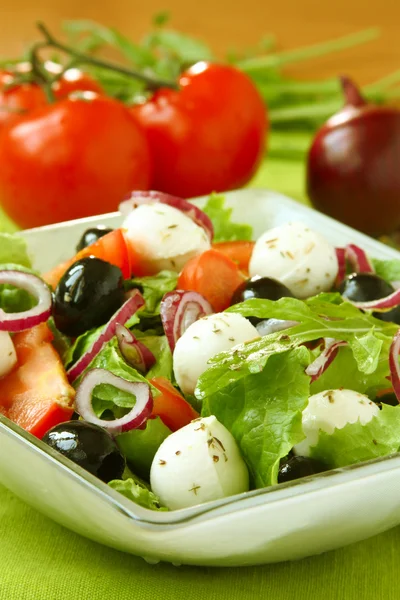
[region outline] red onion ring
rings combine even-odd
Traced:
[[[182,198],[156,191],[132,191],[119,206],[119,211],[126,217],[133,209],[142,204],[151,204],[159,202],[170,206],[181,211],[183,213],[198,225],[204,229],[211,243],[214,236],[214,231],[212,221],[203,211],[193,204]]]
[[[362,310],[371,310],[384,312],[388,310],[398,306],[400,303],[400,289],[397,289],[389,295],[385,297],[378,299],[370,301],[364,302],[351,302],[353,305]]]
[[[348,244],[345,249],[346,254],[346,258],[353,268],[355,272],[360,273],[375,273],[374,269],[365,251],[356,245],[352,244]]]
[[[103,348],[105,344],[115,336],[117,324],[123,324],[140,308],[145,304],[144,299],[138,290],[135,291],[115,314],[105,326],[102,332],[89,349],[67,372],[69,382],[72,383],[77,379],[90,364]]]
[[[199,319],[214,312],[210,303],[200,294],[194,291],[175,290],[164,295],[160,305],[160,314],[165,334],[171,349],[173,352],[177,341],[188,328],[193,323]]]
[[[336,255],[338,264],[338,273],[336,279],[336,285],[338,288],[343,281],[344,281],[346,274],[346,252],[345,248],[335,248]]]
[[[75,398],[76,410],[84,420],[102,427],[110,433],[114,435],[137,428],[143,424],[151,414],[153,407],[153,401],[149,385],[143,382],[131,382],[115,375],[109,371],[102,369],[92,369],[86,373],[77,389]],[[93,410],[92,403],[92,394],[96,386],[101,384],[109,384],[123,391],[130,393],[136,397],[136,401],[134,406],[129,413],[118,419],[112,420],[104,420],[96,416]]]
[[[152,352],[139,340],[134,335],[129,329],[118,323],[116,326],[116,334],[120,351],[126,362],[143,374],[147,372],[155,363],[156,359]]]
[[[372,264],[365,251],[356,245],[354,244],[349,244],[344,248],[335,248],[338,265],[338,274],[336,280],[336,285],[339,286],[345,278],[346,274],[346,262],[350,263],[354,273],[374,273],[375,271]]]
[[[338,352],[339,347],[343,346],[347,346],[347,341],[337,341],[333,339],[327,338],[323,341],[325,341],[325,348],[319,356],[309,365],[305,371],[307,375],[311,376],[311,383],[315,382],[326,370],[332,362],[336,356]]]
[[[400,328],[395,335],[392,342],[389,352],[389,364],[391,375],[390,379],[391,379],[392,386],[397,399],[400,404],[400,369],[399,364],[400,342]]]
[[[17,332],[29,329],[43,322],[46,322],[51,315],[52,301],[52,295],[46,283],[38,277],[32,274],[18,271],[6,270],[0,271],[0,284],[12,285],[29,293],[37,300],[37,305],[26,311],[15,313],[7,313],[0,308],[0,331]]]

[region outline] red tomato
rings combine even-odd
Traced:
[[[42,324],[32,329],[16,334],[13,338],[18,360],[18,367],[0,381],[0,412],[6,416],[26,430],[40,438],[52,427],[71,418],[73,411],[75,392],[68,382],[64,368],[58,355],[51,343],[53,336],[46,324]]]
[[[130,259],[126,243],[121,228],[107,234],[94,243],[78,252],[74,257],[58,265],[50,271],[46,273],[42,276],[45,281],[55,289],[59,281],[68,268],[77,261],[89,256],[94,256],[112,264],[120,268],[125,279],[131,275]]]
[[[63,77],[52,85],[52,90],[57,100],[65,99],[71,93],[83,91],[90,91],[99,94],[105,93],[99,83],[89,75],[75,68],[73,69],[69,69],[64,73]]]
[[[68,99],[32,112],[16,123],[4,127],[0,135],[0,203],[12,219],[24,229],[52,223],[114,211],[127,192],[132,189],[148,189],[151,176],[151,166],[149,148],[144,134],[129,111],[118,101],[97,95],[93,100]]]
[[[18,120],[26,113],[49,104],[42,88],[37,83],[26,83],[14,86],[8,87],[18,75],[29,73],[31,69],[30,63],[21,63],[15,66],[15,71],[6,70],[0,71],[0,126],[6,123]],[[91,91],[99,94],[103,93],[100,84],[89,75],[78,69],[68,69],[60,79],[52,84],[52,90],[56,99],[57,100],[65,99],[70,93],[80,91]],[[44,66],[48,71],[50,75],[57,75],[62,68],[60,65],[47,61]]]
[[[230,242],[218,242],[213,244],[213,248],[226,256],[235,262],[239,267],[241,271],[247,274],[250,260],[253,250],[255,242],[251,241],[232,241]]]
[[[214,249],[211,249],[195,257],[187,262],[179,276],[177,285],[177,289],[196,291],[201,294],[208,300],[216,312],[222,311],[229,307],[232,296],[237,287],[244,281],[244,277],[241,273],[239,267],[228,257]]]
[[[152,417],[159,416],[163,422],[171,431],[175,431],[188,424],[193,420],[200,416],[197,412],[174,387],[169,380],[163,377],[154,377],[148,381],[162,393],[153,399],[153,406]]]
[[[159,89],[149,101],[131,109],[147,132],[155,168],[152,188],[186,198],[240,187],[250,180],[264,155],[267,125],[266,108],[258,91],[248,76],[232,66],[212,64],[202,62],[193,66],[180,77],[181,90]]]
[[[8,123],[17,121],[28,111],[38,108],[47,104],[46,98],[41,88],[34,84],[26,83],[8,88],[14,79],[14,75],[9,71],[0,71],[0,127]]]

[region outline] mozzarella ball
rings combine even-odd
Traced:
[[[209,239],[204,229],[179,210],[168,205],[156,203],[140,205],[128,215],[122,226],[125,230],[125,238],[132,247],[133,253],[147,273],[156,273],[164,269],[179,272],[189,259],[211,248]]]
[[[379,413],[379,407],[366,396],[357,392],[346,389],[337,389],[335,390],[328,390],[311,396],[307,406],[304,410],[302,416],[302,426],[306,439],[295,446],[294,450],[296,454],[304,456],[310,456],[310,448],[316,445],[318,441],[320,431],[332,434],[336,428],[341,430],[347,423],[354,423],[358,421],[363,425],[367,423],[375,416]]]
[[[159,497],[162,504],[172,510],[189,507],[205,502],[215,500],[249,490],[249,479],[248,470],[233,436],[214,416],[198,419],[173,433],[165,439],[159,448],[153,460],[150,475],[150,481],[153,492]]]
[[[17,357],[15,349],[13,342],[9,333],[4,331],[0,331],[0,378],[8,374],[14,367],[17,363]]]
[[[255,276],[270,277],[277,280],[288,287],[297,298],[306,298],[331,289],[338,272],[338,265],[334,247],[329,243],[318,233],[300,222],[286,224],[267,231],[257,241],[253,250],[249,266],[249,272],[251,277]]]
[[[198,320],[191,325],[177,341],[173,355],[173,368],[176,380],[183,393],[193,394],[199,377],[207,368],[209,359],[221,352],[228,350],[241,343],[261,337],[255,327],[244,317],[239,314],[222,312],[213,314]]]

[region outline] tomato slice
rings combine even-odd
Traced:
[[[55,289],[59,281],[68,268],[74,263],[79,260],[89,256],[94,256],[119,267],[121,270],[124,278],[128,278],[131,274],[131,269],[129,255],[124,236],[121,229],[117,229],[102,237],[94,243],[78,252],[74,257],[58,265],[50,271],[41,276],[44,280]]]
[[[158,389],[162,394],[154,398],[152,417],[159,416],[163,422],[171,431],[175,431],[183,427],[188,424],[193,420],[200,416],[197,412],[174,387],[169,380],[163,377],[156,377],[149,380],[149,383]]]
[[[31,330],[16,334],[13,338],[18,360],[18,366],[9,374],[0,380],[0,412],[27,431],[40,438],[52,427],[71,418],[73,411],[75,392],[68,382],[64,368],[58,355],[51,343],[53,336],[46,324],[41,324]]]
[[[240,270],[247,275],[250,259],[254,248],[255,242],[253,241],[233,241],[229,242],[220,242],[214,243],[212,247],[229,258],[239,266]]]
[[[236,263],[228,257],[214,249],[210,249],[188,261],[184,267],[178,279],[177,289],[196,291],[204,296],[210,303],[216,312],[222,311],[229,307],[232,296],[237,287],[244,281],[244,277]]]

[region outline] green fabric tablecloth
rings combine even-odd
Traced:
[[[167,564],[149,565],[141,559],[112,550],[87,540],[55,524],[27,506],[0,485],[0,600],[181,600],[241,600],[247,599],[290,600],[399,600],[400,527],[360,543],[302,561],[257,567],[219,569],[187,567],[175,567]],[[276,189],[300,200],[303,196],[304,168],[300,162],[289,162],[274,160],[266,163],[253,182],[254,186]],[[0,229],[9,226],[0,214]]]

